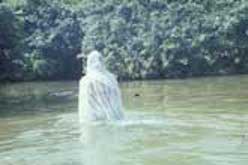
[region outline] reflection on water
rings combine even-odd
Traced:
[[[0,86],[0,165],[24,165],[28,164],[45,165],[101,165],[105,164],[114,165],[166,165],[227,165],[231,164],[240,165],[246,165],[248,161],[248,93],[247,88],[248,76],[237,76],[235,77],[209,78],[185,80],[152,81],[123,83],[122,87],[126,116],[126,120],[118,123],[98,123],[90,125],[85,124],[79,125],[77,113],[77,82],[28,83]]]

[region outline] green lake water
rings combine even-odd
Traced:
[[[123,98],[126,119],[122,122],[98,124],[87,126],[78,124],[77,108],[78,82],[43,82],[21,83],[6,85],[0,85],[0,165],[248,165],[248,76],[232,76],[230,77],[220,77],[179,80],[146,81],[126,82],[120,84]]]

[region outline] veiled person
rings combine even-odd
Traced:
[[[80,80],[79,87],[79,114],[80,122],[88,121],[111,120],[119,120],[123,119],[122,104],[121,96],[117,81],[114,75],[109,72],[105,67],[102,55],[98,51],[94,51],[89,54],[87,58],[87,62],[86,75]]]

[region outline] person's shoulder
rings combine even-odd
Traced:
[[[80,85],[84,85],[84,86],[88,85],[93,84],[96,82],[95,79],[94,79],[90,76],[88,75],[86,75],[80,79]]]
[[[110,77],[113,84],[114,85],[118,85],[118,83],[117,76],[115,74],[111,73],[109,73],[109,77]]]
[[[82,77],[81,78],[79,82],[81,84],[85,84],[89,82],[89,80],[87,76],[86,75]]]
[[[110,72],[108,73],[109,77],[111,77],[113,79],[117,80],[117,76],[114,74]]]

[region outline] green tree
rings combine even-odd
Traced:
[[[20,49],[21,51],[22,41],[22,28],[21,23],[16,16],[13,10],[7,5],[3,3],[1,4],[0,5],[0,80],[6,79],[10,80],[19,79],[22,77],[22,71],[23,63],[21,54]]]
[[[248,29],[248,0],[220,0],[216,1],[210,0],[128,0],[57,0],[53,1],[45,0],[26,0],[22,2],[14,0],[2,0],[17,7],[2,10],[0,19],[12,21],[2,21],[1,33],[6,30],[7,24],[16,29],[11,32],[7,30],[10,42],[2,41],[1,58],[1,73],[2,77],[8,77],[9,73],[14,73],[16,69],[11,72],[6,70],[22,65],[26,74],[24,77],[30,77],[34,79],[61,79],[76,78],[80,77],[81,63],[75,57],[82,49],[84,54],[93,49],[97,49],[103,52],[108,67],[122,79],[172,78],[196,76],[248,73]],[[21,19],[24,23],[24,30],[26,35],[21,37],[17,25]],[[22,41],[24,41],[25,49],[16,51]],[[0,38],[6,41],[6,36]],[[11,46],[6,47],[6,43]]]
[[[172,78],[218,74],[247,73],[246,57],[243,55],[247,53],[248,38],[247,37],[247,1],[241,0],[220,0],[216,1],[208,0],[204,1],[194,0],[173,0],[142,0],[132,1],[126,0],[122,1],[108,0],[96,1],[98,0],[84,0],[81,5],[81,10],[85,27],[84,29],[85,35],[83,42],[84,49],[98,49],[104,52],[110,69],[123,78]]]
[[[81,50],[81,43],[83,35],[80,24],[77,14],[72,10],[64,6],[59,3],[47,1],[38,1],[40,0],[34,1],[30,0],[28,2],[23,10],[24,15],[25,29],[27,36],[25,39],[26,46],[27,44],[26,60],[28,64],[27,71],[34,74],[35,78],[50,79],[67,79],[79,77],[81,72],[81,65],[80,61],[75,57]]]

